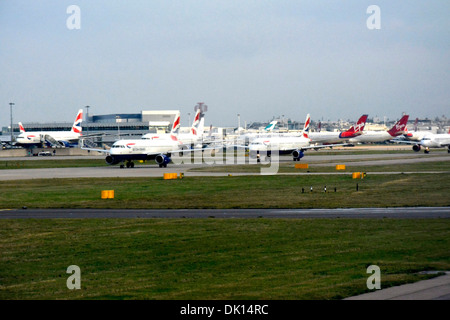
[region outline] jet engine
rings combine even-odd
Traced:
[[[300,159],[304,157],[304,153],[303,150],[294,150],[292,154],[293,156],[294,161],[300,161]]]
[[[169,156],[162,154],[158,155],[157,155],[155,159],[156,163],[159,164],[160,167],[167,167],[167,164],[170,163],[171,159]]]
[[[412,149],[416,152],[419,152],[421,150],[421,146],[418,144],[414,144],[416,145],[413,145]]]
[[[108,155],[105,159],[106,163],[110,165],[113,165],[118,163],[121,162],[117,160],[114,156]]]

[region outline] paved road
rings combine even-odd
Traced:
[[[297,218],[349,218],[353,219],[376,218],[416,219],[437,218],[450,218],[450,207],[400,207],[398,208],[356,208],[334,209],[173,209],[154,209],[150,210],[142,209],[30,209],[8,210],[0,210],[0,219],[24,219],[31,218],[40,219],[63,218]]]
[[[10,169],[0,170],[0,180],[44,179],[49,178],[85,178],[92,177],[96,178],[113,177],[162,177],[164,173],[170,172],[177,173],[182,173],[186,176],[227,176],[229,172],[190,171],[190,169],[197,168],[204,168],[206,165],[187,164],[171,165],[167,168],[159,168],[156,166],[137,166],[132,169],[121,169],[117,166],[107,166],[106,163],[104,167],[61,168],[27,169]],[[412,155],[408,158],[402,157],[398,157],[394,153],[394,159],[370,160],[352,162],[348,162],[347,165],[364,165],[368,166],[375,165],[414,163],[433,161],[450,161],[450,156],[445,155],[426,158]],[[325,164],[314,164],[314,166],[333,166],[337,163],[341,164],[345,164],[344,158],[337,160],[332,156],[317,156],[313,158],[319,157],[326,162],[327,158],[330,162]],[[324,173],[311,173],[300,171],[296,173],[285,173],[292,175],[319,174]],[[232,175],[254,175],[260,173],[235,173],[231,172]],[[350,174],[347,172],[339,172],[338,171],[325,174]],[[366,170],[372,174],[385,174],[385,172],[374,172]],[[359,159],[367,159],[367,155],[360,155]],[[341,156],[350,159],[355,160],[354,156]],[[398,174],[407,172],[389,172],[389,174]],[[386,157],[386,155],[381,156]]]

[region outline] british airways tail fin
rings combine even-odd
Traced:
[[[309,139],[309,134],[310,118],[310,114],[307,114],[307,116],[305,122],[304,127],[302,131],[302,136],[305,138]]]
[[[72,127],[71,132],[78,133],[76,134],[81,134],[82,130],[81,124],[82,122],[83,114],[83,110],[81,109],[79,109],[75,120]]]
[[[387,132],[393,137],[395,137],[401,135],[405,133],[405,129],[409,118],[409,115],[404,115],[401,119],[394,124],[394,126]]]
[[[21,122],[18,123],[19,127],[20,133],[24,133],[25,131],[25,130]]]
[[[200,123],[201,114],[201,110],[199,109],[197,109],[193,122],[191,128],[191,134],[195,135],[196,137],[199,133],[198,130]]]
[[[177,136],[179,128],[180,128],[180,115],[178,112],[173,123],[172,128],[170,134],[172,139],[177,140],[176,136]]]

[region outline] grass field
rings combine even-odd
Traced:
[[[93,219],[76,220],[65,219],[47,220],[0,220],[0,299],[257,299],[337,299],[366,292],[367,267],[373,264],[381,267],[381,288],[421,280],[427,277],[415,273],[424,270],[449,270],[450,221],[446,219],[405,220],[379,219],[368,220],[326,219],[295,219],[291,220],[273,219]],[[81,290],[70,290],[66,287],[67,267],[75,264],[81,268]]]
[[[16,220],[0,219],[0,299],[157,299],[161,300],[186,299],[269,299],[338,299],[366,292],[367,268],[371,264],[380,266],[382,288],[429,278],[416,272],[428,270],[450,270],[450,219],[206,219],[35,219]],[[421,206],[450,206],[448,194],[450,184],[449,161],[422,164],[388,166],[384,168],[399,172],[422,171],[437,171],[428,173],[371,175],[367,168],[347,168],[345,175],[303,175],[198,177],[170,180],[160,178],[50,179],[3,181],[0,187],[0,209],[29,207],[34,208],[323,208]],[[81,290],[69,290],[66,285],[67,269],[72,264],[81,268]],[[115,190],[115,199],[101,199],[101,190]],[[369,172],[365,179],[351,179],[351,171]],[[291,163],[279,171],[297,171]],[[384,171],[382,167],[368,167],[375,171]],[[307,170],[336,170],[311,167]]]
[[[164,208],[172,209],[185,208],[323,208],[409,206],[449,206],[450,173],[422,173],[418,174],[367,175],[365,179],[352,179],[351,174],[341,175],[288,175],[266,176],[190,177],[174,180],[163,180],[163,178],[103,178],[73,179],[47,179],[3,181],[0,187],[0,209],[21,208],[25,206],[29,208]],[[101,190],[115,190],[115,199],[101,199]],[[327,193],[323,192],[326,185]],[[313,186],[313,192],[309,191]]]

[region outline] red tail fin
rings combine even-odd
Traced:
[[[351,127],[351,128],[346,131],[342,132],[339,136],[341,137],[339,138],[351,138],[356,136],[361,135],[364,129],[368,116],[367,114],[363,114],[359,119],[356,125]]]
[[[394,126],[389,130],[388,131],[389,134],[394,137],[401,135],[405,133],[406,126],[409,118],[409,115],[404,115],[400,120],[396,122]]]
[[[25,130],[21,122],[17,123],[19,124],[19,128],[21,133],[25,132]]]
[[[170,133],[170,137],[174,140],[176,141],[177,140],[177,136],[178,130],[180,126],[180,114],[176,114],[178,115],[176,116]]]
[[[311,120],[310,119],[310,114],[307,114],[307,115],[304,126],[302,133],[302,136],[307,139],[309,139],[309,128]]]

